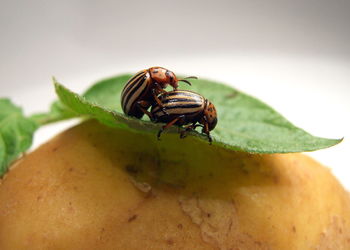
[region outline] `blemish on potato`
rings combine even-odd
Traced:
[[[260,247],[261,245],[262,247],[262,242],[258,241],[253,242]]]
[[[320,238],[319,242],[320,242],[316,247],[315,249],[319,250],[328,249],[350,249],[350,230],[349,226],[345,223],[345,220],[340,218],[336,216],[333,216],[330,222],[326,228],[321,234],[320,232]]]
[[[129,217],[128,221],[129,223],[135,220],[136,220],[137,216],[137,214],[132,215],[134,216]]]
[[[131,174],[134,175],[138,174],[139,170],[135,165],[133,165],[129,164],[125,166],[126,171]]]
[[[174,243],[175,242],[171,239],[169,239],[166,241],[168,245],[173,245]]]

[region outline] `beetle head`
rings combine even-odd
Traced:
[[[217,117],[217,113],[215,107],[211,102],[207,100],[207,103],[204,110],[204,115],[206,120],[208,124],[208,128],[210,131],[214,129],[216,125],[218,120]]]
[[[176,90],[178,87],[178,79],[177,79],[175,74],[171,71],[167,70],[165,73],[165,74],[167,78],[167,80],[170,86],[171,86]]]
[[[164,68],[160,67],[153,67],[149,69],[149,72],[151,77],[160,87],[164,89],[165,88],[169,85],[170,85],[175,89],[177,89],[178,85],[177,83],[177,79],[174,73]]]
[[[153,67],[149,69],[149,70],[151,78],[162,88],[164,89],[165,88],[169,85],[173,87],[175,91],[178,87],[178,82],[181,81],[191,85],[191,83],[186,79],[197,79],[197,77],[192,76],[181,79],[177,79],[176,75],[171,71],[161,67]]]

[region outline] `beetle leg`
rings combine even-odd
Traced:
[[[185,127],[185,129],[180,132],[180,138],[183,139],[187,136],[187,132],[191,130],[193,130],[194,126],[192,125],[188,125],[190,126]]]
[[[154,82],[154,84],[159,92],[162,93],[166,93],[167,91],[162,88],[157,82]]]
[[[195,125],[195,123],[192,124],[184,127],[184,131],[183,129],[180,134],[180,138],[183,139],[187,136],[187,132],[192,131],[190,130],[194,130],[197,125]]]
[[[152,94],[155,100],[160,107],[164,107],[163,106],[161,102],[156,93],[156,90],[154,89],[152,89]]]
[[[187,132],[192,131],[190,130],[194,130],[198,127],[202,127],[200,128],[204,129],[204,125],[200,124],[196,124],[194,123],[190,125],[186,126],[188,127],[184,127],[185,129],[186,130],[182,130],[180,134],[180,138],[182,139],[186,137],[187,136]]]
[[[155,100],[159,106],[162,110],[164,114],[169,115],[169,113],[168,113],[158,97],[156,93],[156,90],[154,89],[152,89],[152,93]],[[162,88],[161,90],[163,90]]]
[[[158,140],[160,140],[161,133],[166,129],[170,127],[175,124],[175,123],[181,119],[182,119],[186,116],[183,115],[181,115],[179,116],[168,123],[166,125],[162,126],[162,127],[159,131],[157,135]]]
[[[182,130],[180,133],[180,139],[184,139],[187,135],[186,136],[187,130],[186,128],[186,130]]]
[[[153,121],[153,117],[151,113],[151,112],[148,111],[144,108],[149,106],[149,102],[142,100],[140,101],[138,101],[137,104],[138,108],[145,114],[149,117],[151,121]]]
[[[167,93],[167,91],[161,88],[159,88],[159,91],[162,93]]]
[[[209,142],[210,146],[212,143],[212,137],[210,135],[209,129],[208,122],[205,116],[204,117],[205,122],[202,130],[202,133],[205,133],[207,135]]]

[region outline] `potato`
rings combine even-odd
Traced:
[[[327,169],[303,154],[280,154],[260,155],[229,151],[212,145],[200,143],[191,137],[181,140],[176,135],[164,134],[161,141],[156,141],[156,134],[140,134],[106,127],[94,121],[88,121],[66,131],[16,162],[2,181],[0,188],[0,249],[211,249],[350,249],[350,196]]]

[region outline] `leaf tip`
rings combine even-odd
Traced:
[[[344,139],[344,137],[343,137],[339,139],[334,139],[336,140],[336,144],[334,145],[341,143]]]
[[[52,76],[52,79],[53,83],[57,83],[57,80],[55,76]]]
[[[56,94],[58,90],[59,92],[59,89],[63,87],[57,80],[55,77],[52,77],[52,82],[53,80],[54,87],[56,91]]]
[[[58,87],[61,86],[61,85],[53,75],[52,77],[52,81],[54,85],[56,90],[57,90]]]
[[[341,138],[337,139],[339,138],[335,139],[330,139],[328,140],[332,141],[333,144],[330,146],[334,146],[340,143],[344,140],[344,137]]]

